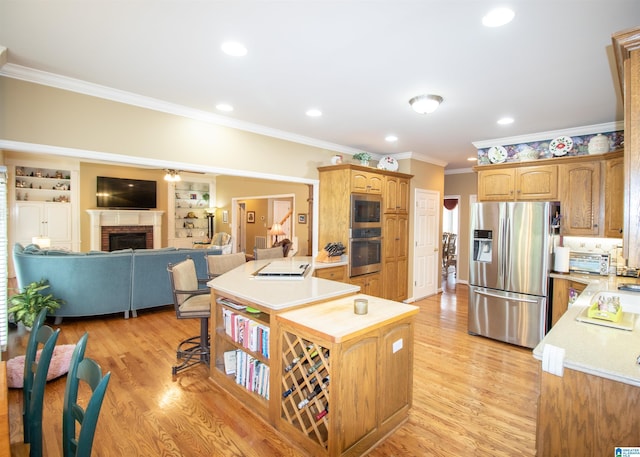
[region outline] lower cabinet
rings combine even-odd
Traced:
[[[333,335],[297,325],[290,322],[279,322],[282,315],[278,315],[277,320],[281,335],[282,359],[282,391],[279,395],[281,405],[277,428],[303,448],[309,456],[358,456],[363,455],[407,419],[412,400],[413,320],[407,318],[367,331],[337,338]]]
[[[408,276],[408,225],[409,223],[408,214],[385,214],[383,218],[384,224],[383,226],[385,235],[383,242],[383,297],[391,300],[402,301],[407,298]]]
[[[314,269],[314,276],[320,278],[336,281],[343,282],[347,282],[347,266],[345,265],[330,267]]]
[[[39,201],[27,202],[22,201],[15,204],[15,216],[13,219],[13,237],[15,241],[25,245],[31,243],[33,237],[43,236],[50,238],[52,248],[72,249],[72,203],[48,202],[41,202]]]
[[[553,326],[567,310],[570,300],[572,300],[584,290],[587,286],[587,284],[568,279],[558,278],[554,278],[553,283],[553,290],[551,312],[551,326]]]
[[[351,277],[349,283],[360,286],[360,292],[365,294],[370,295],[381,297],[382,296],[381,273],[372,273],[363,275]]]
[[[640,419],[640,388],[634,386],[565,368],[562,378],[540,370],[540,395],[538,403],[537,440],[536,444],[538,456],[601,456],[614,455],[615,447],[636,447],[640,441],[638,426]]]

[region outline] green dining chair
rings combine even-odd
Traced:
[[[31,369],[34,374],[32,386],[29,397],[29,408],[27,416],[27,424],[29,428],[27,439],[30,446],[30,457],[41,457],[43,453],[42,424],[44,395],[48,372],[51,360],[60,331],[60,328],[54,331],[50,326],[43,325],[37,330],[35,339],[38,343],[43,345],[39,358],[31,363]],[[36,330],[32,328],[32,333]]]
[[[63,407],[63,457],[91,457],[95,432],[105,394],[110,380],[111,371],[103,375],[102,369],[97,362],[84,356],[89,333],[85,333],[77,343],[71,361],[66,383]],[[84,402],[85,408],[78,401],[78,392],[81,388],[80,382],[86,383],[91,390],[91,396]]]
[[[35,361],[37,352],[39,345],[37,338],[38,330],[43,326],[46,319],[47,310],[43,309],[37,316],[32,326],[27,345],[24,364],[23,385],[23,442],[29,443],[29,409],[31,401],[31,395],[35,373],[33,370],[33,365]]]

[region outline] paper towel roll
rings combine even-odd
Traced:
[[[559,272],[565,272],[563,273],[569,272],[569,268],[570,248],[566,247],[557,246],[555,249],[554,271]]]

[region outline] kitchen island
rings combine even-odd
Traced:
[[[252,261],[208,282],[212,293],[211,343],[211,378],[253,412],[261,416],[310,456],[355,456],[364,454],[407,420],[412,400],[414,318],[418,307],[357,293],[359,287],[313,276],[313,260],[306,258],[311,266],[304,277],[296,279],[270,278],[261,280],[255,273],[274,260]],[[368,314],[354,314],[354,298],[368,300]],[[292,258],[291,262],[305,262],[304,258]]]
[[[537,435],[537,456],[566,455],[613,455],[614,448],[640,446],[640,430],[637,425],[640,420],[640,365],[636,362],[640,352],[640,319],[634,315],[632,331],[577,321],[599,293],[620,295],[623,311],[640,314],[640,295],[618,291],[617,282],[636,282],[628,278],[565,275],[561,277],[584,282],[587,286],[534,350],[533,355],[541,364]]]

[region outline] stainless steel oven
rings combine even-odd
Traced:
[[[381,226],[369,228],[357,228],[351,230],[351,234],[349,250],[350,262],[349,261],[350,271],[350,276],[356,276],[380,271],[381,267],[382,245]]]
[[[379,227],[381,226],[381,208],[382,202],[381,195],[357,194],[351,194],[351,214],[350,229],[372,228]]]

